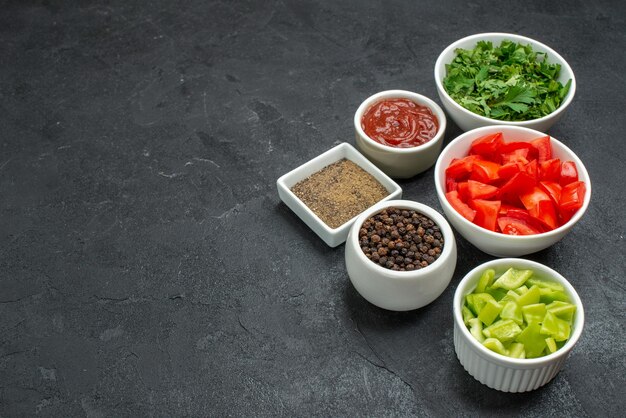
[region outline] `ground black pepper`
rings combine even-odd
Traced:
[[[430,218],[416,211],[390,207],[372,216],[365,221],[359,231],[359,243],[364,254],[372,261],[388,269],[400,271],[410,271],[423,268],[433,263],[441,254],[444,244],[444,238],[438,225]]]
[[[291,191],[324,222],[331,228],[337,228],[363,211],[389,195],[387,189],[371,175],[355,163],[346,159],[342,159],[313,174],[292,187]]]

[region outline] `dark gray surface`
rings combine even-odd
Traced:
[[[451,2],[274,2],[261,7],[261,2],[108,2],[11,2],[3,6],[0,19],[0,416],[192,416],[207,415],[432,416],[514,414],[525,416],[622,416],[626,407],[626,272],[624,266],[625,79],[626,9],[623,1]],[[274,183],[279,176],[343,141],[353,143],[352,115],[361,101],[378,90],[405,88],[436,98],[432,67],[440,51],[457,38],[484,31],[514,32],[538,39],[557,49],[572,65],[578,80],[577,96],[563,119],[550,132],[579,154],[592,177],[593,195],[589,211],[568,237],[551,248],[529,257],[562,272],[578,290],[586,308],[587,327],[563,370],[548,386],[528,394],[505,394],[488,389],[469,376],[456,359],[452,343],[451,299],[459,280],[469,269],[491,258],[458,237],[459,259],[450,287],[431,306],[409,313],[390,313],[371,306],[356,293],[346,276],[342,246],[330,250],[278,198]],[[402,183],[405,197],[440,209],[435,195],[432,170]],[[446,143],[461,132],[450,122]]]

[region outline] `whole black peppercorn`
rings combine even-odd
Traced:
[[[410,271],[423,268],[435,262],[440,255],[444,246],[443,237],[438,226],[429,218],[413,210],[393,208],[387,208],[379,213],[372,216],[365,221],[359,231],[359,240],[364,254],[374,262],[386,268],[398,271]]]

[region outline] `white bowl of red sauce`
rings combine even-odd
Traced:
[[[441,150],[446,126],[446,118],[442,109],[432,100],[420,94],[403,90],[388,90],[372,95],[363,102],[356,111],[354,120],[357,148],[371,161],[390,177],[399,178],[410,178],[428,169],[434,165]]]

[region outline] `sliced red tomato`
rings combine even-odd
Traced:
[[[445,194],[448,201],[455,210],[460,214],[471,222],[473,221],[476,215],[476,211],[472,209],[460,199],[457,191],[452,191]]]
[[[529,212],[531,216],[535,216],[534,210],[535,211],[539,202],[543,200],[551,201],[550,196],[540,188],[535,185],[532,189],[526,192],[519,195],[521,201],[524,206]]]
[[[524,193],[525,193],[533,188],[535,184],[535,180],[526,173],[524,172],[520,172],[515,175],[499,189],[499,195],[501,201],[514,204],[519,203],[519,196]]]
[[[571,161],[566,161],[561,164],[560,183],[562,187],[568,184],[573,182],[578,181],[578,175],[575,163]]]
[[[583,204],[585,196],[586,190],[586,186],[584,182],[580,181],[575,181],[577,182],[570,183],[563,187],[561,195],[559,202],[559,208],[561,212],[566,212],[570,211],[574,212],[581,208]]]
[[[460,159],[453,159],[449,166],[447,167],[445,172],[447,178],[449,177],[455,180],[462,180],[468,177],[472,169],[473,161],[478,158],[474,155],[470,155]]]
[[[477,159],[473,162],[470,179],[482,182],[487,184],[495,182],[498,178],[498,170],[501,166],[499,164],[489,161]]]
[[[500,217],[497,221],[499,227],[501,232],[505,234],[512,235],[531,235],[540,233],[540,231],[532,227],[522,220],[510,217]]]
[[[451,178],[446,178],[446,192],[451,192],[449,191],[457,190],[458,185],[456,181],[457,180],[455,180]]]
[[[526,148],[520,148],[520,149],[513,151],[509,153],[501,153],[501,163],[503,164],[519,162],[523,164],[528,163],[528,158],[529,150]]]
[[[519,208],[514,207],[506,212],[505,216],[517,219],[524,222],[525,224],[539,232],[544,232],[548,230],[544,224],[544,223],[535,218],[531,216],[527,210]]]
[[[471,155],[479,155],[488,159],[493,160],[497,154],[499,148],[503,143],[503,136],[501,132],[486,135],[477,139],[472,142],[469,153]]]
[[[536,183],[538,180],[538,169],[537,160],[532,160],[523,167],[523,171],[527,173],[529,176],[533,178]]]
[[[540,200],[535,208],[531,213],[532,216],[540,221],[545,225],[546,225],[548,230],[556,229],[559,225],[558,219],[557,212],[553,203],[551,200]]]
[[[519,164],[514,162],[510,162],[500,166],[498,170],[498,176],[499,178],[504,180],[508,180],[511,178],[520,171],[520,166]]]
[[[562,225],[568,222],[573,216],[576,212],[576,210],[572,210],[568,211],[561,210],[559,214],[560,224]]]
[[[499,213],[500,216],[506,216],[509,210],[522,210],[524,209],[520,209],[516,206],[504,203],[501,203],[501,205]]]
[[[530,143],[537,151],[537,159],[539,163],[548,160],[552,158],[552,151],[550,139],[549,135],[542,137],[530,141]]]
[[[468,182],[466,181],[464,182],[459,182],[457,185],[457,189],[459,197],[463,202],[467,202],[469,197]]]
[[[497,187],[476,181],[470,179],[467,183],[468,185],[468,198],[473,200],[474,199],[487,199],[491,197],[495,196],[498,191]]]
[[[473,222],[478,225],[491,231],[495,231],[497,219],[501,204],[501,202],[481,199],[475,199],[470,201],[470,205],[476,212],[476,214]]]
[[[560,181],[561,169],[561,161],[557,158],[547,160],[539,163],[539,179],[545,181],[552,181],[556,182]]]
[[[554,204],[558,206],[560,201],[562,188],[557,182],[553,181],[539,181],[539,187],[550,196]]]
[[[537,150],[528,142],[517,142],[513,141],[515,142],[511,142],[503,144],[499,147],[498,152],[501,154],[505,154],[513,152],[520,149],[524,149],[528,150],[528,154],[526,156],[527,159],[533,159],[537,157]]]

